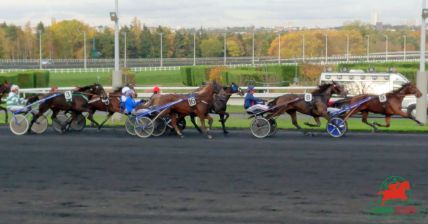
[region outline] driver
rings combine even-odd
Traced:
[[[7,109],[8,109],[13,112],[24,109],[25,107],[26,100],[24,98],[20,98],[19,93],[19,86],[15,85],[12,85],[10,90],[11,90],[6,100]]]
[[[135,92],[131,89],[129,89],[126,93],[125,91],[125,96],[126,98],[124,106],[125,107],[124,112],[126,114],[134,114],[140,111],[135,111],[136,107],[145,102],[142,98],[140,101],[135,101],[134,96],[135,96]]]
[[[247,93],[245,97],[244,106],[244,107],[247,111],[251,113],[256,111],[259,110],[265,111],[269,109],[270,108],[266,105],[264,105],[264,101],[254,96],[255,90],[254,86],[250,85],[247,89]]]

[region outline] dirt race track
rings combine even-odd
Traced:
[[[300,133],[280,131],[275,137],[260,140],[252,137],[248,130],[232,131],[226,138],[218,131],[213,131],[214,139],[209,141],[190,129],[183,140],[174,136],[146,139],[141,139],[127,135],[123,129],[106,129],[99,133],[90,129],[80,133],[57,134],[50,130],[43,135],[13,136],[4,125],[0,130],[0,223],[56,223],[181,223],[186,224],[199,223],[374,223],[366,212],[369,205],[377,201],[379,186],[386,177],[393,175],[402,176],[411,182],[414,199],[428,208],[428,134],[387,134],[351,133],[342,139],[332,139],[322,132],[313,137],[304,136]],[[401,220],[391,221],[387,218],[375,221],[375,223],[405,223]],[[413,223],[428,223],[427,218],[409,221]]]

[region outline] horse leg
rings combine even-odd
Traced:
[[[225,112],[223,113],[221,113],[219,114],[220,118],[221,125],[222,125],[223,132],[226,136],[228,133],[227,129],[226,131],[225,123],[229,116],[229,114]],[[225,117],[226,114],[226,119]]]
[[[173,114],[170,114],[171,122],[171,124],[176,132],[176,134],[182,138],[184,137],[177,125],[177,115]]]
[[[377,132],[379,131],[375,124],[373,123],[369,123],[368,120],[368,115],[369,115],[368,111],[364,111],[360,112],[362,113],[362,122],[373,128],[373,132]]]
[[[379,127],[384,127],[389,128],[390,126],[391,119],[391,115],[386,115],[385,120],[386,124],[385,125],[377,123],[378,122],[374,122],[373,124]]]
[[[212,137],[209,133],[209,132],[206,127],[205,124],[205,118],[206,118],[205,116],[201,114],[201,115],[198,116],[200,120],[201,124],[201,128],[203,132],[207,137],[208,139],[212,139]]]
[[[317,124],[312,124],[308,122],[305,122],[304,124],[310,127],[320,127],[321,125],[321,123],[319,117],[313,117],[316,123]]]
[[[308,133],[300,127],[297,121],[297,114],[295,110],[292,111],[287,111],[287,112],[290,116],[292,120],[292,124],[299,130],[297,131],[302,131],[302,133],[306,135]]]
[[[208,130],[212,130],[213,118],[208,114],[207,113],[206,117],[208,120],[208,126],[209,124]]]
[[[404,112],[400,109],[397,109],[393,111],[395,115],[396,114],[399,115],[405,118],[408,118],[416,122],[418,125],[423,126],[424,124],[416,119],[413,115],[409,114],[408,114]]]
[[[104,125],[111,117],[114,113],[115,112],[109,112],[109,113],[104,121],[99,125],[98,130],[100,130]]]
[[[202,134],[202,130],[200,129],[196,123],[195,119],[195,115],[194,114],[190,114],[190,118],[192,123],[198,132]]]

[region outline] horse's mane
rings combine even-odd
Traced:
[[[122,89],[125,87],[123,86],[124,87],[119,87],[113,90],[113,93],[121,93]]]
[[[393,94],[397,94],[398,93],[409,86],[410,85],[413,83],[409,82],[404,84],[399,88],[397,89],[392,91],[391,93]]]
[[[317,89],[312,92],[312,94],[318,94],[322,93],[328,89],[332,84],[330,83],[327,83],[319,85]]]
[[[76,90],[79,91],[85,91],[91,88],[95,85],[97,84],[93,84],[91,85],[90,85],[82,87],[76,87]]]

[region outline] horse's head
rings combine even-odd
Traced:
[[[346,92],[343,86],[342,86],[335,82],[331,82],[333,83],[327,83],[319,85],[317,89],[312,92],[312,94],[324,94],[331,95],[335,94],[339,95],[343,97],[346,96]]]
[[[100,96],[101,99],[103,103],[105,103],[107,106],[109,103],[109,99],[107,94],[104,89],[102,85],[98,83],[95,83],[95,84],[79,88],[78,87],[78,91],[86,93]]]
[[[6,79],[0,86],[0,94],[2,94],[9,93],[10,91],[11,86],[9,82]]]
[[[211,86],[212,90],[214,94],[218,94],[223,91],[224,91],[223,87],[214,80],[215,81],[213,81],[207,85],[210,86]]]
[[[232,82],[231,86],[226,88],[227,89],[225,89],[228,94],[233,94],[237,93],[238,95],[243,96],[245,93],[244,92],[236,83]]]
[[[409,83],[404,84],[401,88],[396,91],[400,93],[400,94],[407,95],[414,95],[418,98],[422,96],[422,94],[418,88],[417,88],[415,84],[409,82]]]

